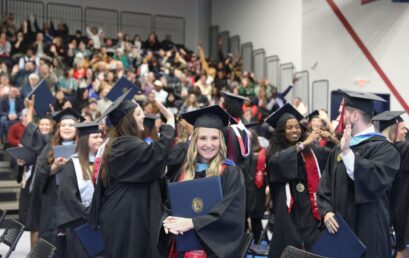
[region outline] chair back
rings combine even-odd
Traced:
[[[24,231],[25,226],[17,221],[15,220],[6,220],[4,224],[5,224],[5,229],[3,233],[0,238],[0,243],[4,243],[5,245],[9,246],[9,250],[5,256],[5,258],[8,258],[15,249],[16,246]]]
[[[251,233],[245,233],[242,239],[242,241],[240,245],[240,257],[243,258],[247,257],[247,252],[250,246],[252,241],[253,241],[253,234]]]
[[[329,258],[315,254],[299,249],[292,246],[287,246],[284,250],[281,256],[281,258]]]
[[[6,211],[2,209],[0,209],[0,225],[2,223],[5,218],[6,214]]]
[[[56,247],[47,241],[41,238],[40,238],[37,243],[32,249],[28,255],[27,258],[51,258],[54,256],[56,249]]]

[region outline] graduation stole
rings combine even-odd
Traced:
[[[108,137],[104,142],[99,148],[97,152],[96,157],[93,168],[93,173],[92,180],[95,185],[97,181],[99,176],[100,169],[102,157],[105,149],[105,147],[109,139]]]
[[[84,178],[82,169],[79,161],[78,154],[76,154],[76,155],[72,157],[74,168],[76,175],[77,183],[80,194],[81,201],[84,206],[87,207],[91,204],[94,191],[94,185],[92,181],[90,180],[85,180]]]
[[[263,184],[264,186],[264,181],[266,166],[266,150],[265,148],[261,148],[258,154],[257,161],[256,169],[255,180],[254,181],[257,188],[262,188]]]
[[[315,155],[313,151],[310,149],[302,152],[301,153],[304,161],[307,174],[307,188],[311,205],[313,215],[317,220],[321,220],[321,217],[319,213],[316,198],[316,193],[318,190],[319,183],[321,175],[320,169]],[[286,203],[288,208],[288,212],[291,213],[292,207],[294,202],[291,193],[289,183],[285,184],[286,198]]]
[[[250,148],[250,144],[251,140],[250,137],[250,133],[239,119],[234,119],[239,123],[236,125],[231,125],[230,127],[233,131],[238,141],[240,149],[240,153],[243,158],[247,158],[251,152]],[[232,141],[231,135],[231,131],[229,128],[229,136],[228,134],[229,140],[229,159],[236,161],[233,159],[234,155],[234,150],[232,146],[231,147]],[[245,139],[243,139],[238,129],[245,131],[246,134]]]

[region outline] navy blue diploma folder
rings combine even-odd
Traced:
[[[100,232],[100,231],[93,229],[89,224],[85,224],[75,229],[76,234],[80,240],[80,241],[87,253],[88,253],[89,257],[93,257],[100,254],[104,252],[104,241]]]
[[[63,158],[67,159],[72,156],[75,152],[76,148],[76,144],[71,144],[73,145],[58,145],[54,146],[54,158],[62,157]]]
[[[49,104],[53,105],[56,101],[55,97],[52,94],[45,80],[43,80],[26,96],[31,99],[33,94],[34,96],[35,94],[34,108],[38,115],[41,118],[46,116],[49,110]]]
[[[36,156],[34,152],[24,147],[12,147],[5,150],[11,155],[11,156],[17,160],[18,159],[24,160],[25,161],[25,165],[31,165],[35,162],[36,158]]]
[[[335,219],[339,225],[338,232],[334,234],[330,234],[326,228],[321,234],[321,235],[312,248],[313,253],[328,257],[335,258],[358,258],[362,256],[366,249],[366,247],[355,234],[338,212],[337,214],[336,212]]]
[[[168,189],[171,208],[172,212],[172,216],[190,218],[192,218],[208,214],[215,205],[223,198],[223,194],[221,184],[221,180],[219,176],[210,177],[168,184]],[[181,235],[176,236],[176,246],[178,252],[183,252],[191,250],[199,250],[203,249],[198,240],[194,230],[191,230]]]

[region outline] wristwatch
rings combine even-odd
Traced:
[[[299,147],[300,151],[303,151],[305,147],[305,146],[302,142],[298,142],[296,145],[298,149]]]

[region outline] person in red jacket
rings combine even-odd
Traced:
[[[27,109],[23,109],[20,116],[19,121],[15,123],[10,127],[8,132],[7,135],[7,139],[9,147],[15,147],[19,146],[20,142],[20,138],[21,139],[27,124]]]

